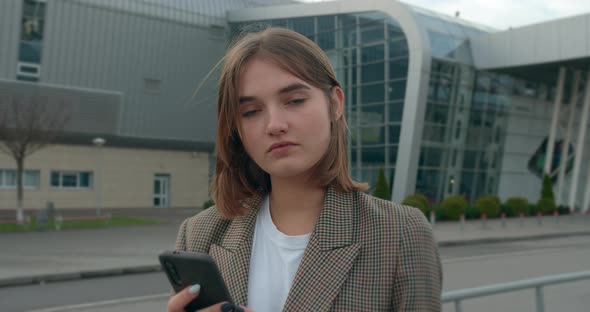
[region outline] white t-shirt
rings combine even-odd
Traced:
[[[311,234],[293,236],[285,235],[277,229],[272,220],[270,212],[268,195],[263,200],[258,212],[253,239],[248,284],[248,307],[257,312],[273,311],[282,311],[296,273],[310,238]]]

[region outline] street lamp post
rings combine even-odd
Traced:
[[[97,157],[97,174],[98,176],[94,184],[96,191],[96,200],[97,208],[96,212],[97,216],[101,216],[101,210],[103,205],[102,200],[102,193],[103,171],[102,167],[103,157],[102,147],[106,144],[106,140],[100,137],[97,137],[92,140],[92,143],[99,149]]]

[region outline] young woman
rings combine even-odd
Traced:
[[[216,206],[184,221],[179,231],[176,249],[208,253],[214,258],[235,301],[247,310],[268,311],[437,311],[441,309],[440,301],[442,273],[437,248],[429,225],[419,210],[378,199],[364,193],[366,185],[355,182],[349,176],[345,134],[347,127],[344,115],[344,94],[327,57],[317,45],[298,33],[280,28],[269,28],[257,33],[248,33],[234,43],[225,56],[219,84],[215,174],[211,189]],[[198,294],[198,284],[173,296],[168,303],[168,311],[179,311]],[[207,310],[220,311],[221,303]]]

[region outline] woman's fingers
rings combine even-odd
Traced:
[[[222,302],[208,307],[197,311],[198,312],[217,312],[221,311],[221,307],[224,303]]]
[[[169,299],[167,307],[167,312],[184,312],[184,308],[194,299],[199,296],[200,288],[199,283],[194,285],[186,288]],[[222,302],[217,304],[216,304],[200,310],[197,312],[215,312],[224,311],[224,306],[228,306],[232,307],[234,306],[226,302]],[[253,312],[253,311],[243,306],[240,306],[243,312]]]
[[[200,287],[199,283],[194,285],[186,288],[169,299],[167,307],[167,312],[184,312],[184,307],[190,303],[194,299],[197,297],[200,291]]]
[[[253,312],[253,310],[241,305],[237,309],[233,304],[226,302],[222,302],[198,311],[196,312],[220,312],[218,311],[225,312],[229,311],[240,312]]]

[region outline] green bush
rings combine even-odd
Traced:
[[[489,218],[494,218],[498,217],[500,211],[500,207],[501,203],[499,198],[494,195],[484,195],[477,199],[475,204],[476,208],[480,211],[482,215],[485,214]]]
[[[556,209],[555,201],[551,198],[541,198],[537,203],[537,209],[544,215],[548,215],[553,213]]]
[[[445,216],[445,219],[452,220],[458,220],[461,214],[465,214],[465,210],[468,204],[464,197],[459,195],[455,195],[447,198],[440,204],[440,208],[443,212]]]
[[[381,168],[379,172],[378,178],[376,183],[375,188],[373,195],[373,196],[386,200],[391,200],[391,198],[388,185],[385,176],[383,168]]]
[[[430,213],[430,206],[428,200],[425,195],[419,194],[413,194],[415,195],[410,195],[405,198],[402,203],[402,205],[405,205],[415,207],[421,210],[426,217],[428,218]]]
[[[439,221],[447,220],[448,218],[445,213],[445,212],[439,203],[438,205],[434,205],[431,207],[431,211],[434,211],[436,216],[436,220]]]
[[[481,213],[479,209],[477,207],[470,205],[468,205],[465,210],[465,218],[468,219],[478,219],[481,217]]]
[[[512,198],[508,198],[505,204],[506,207],[509,212],[508,215],[513,216],[519,216],[521,212],[526,216],[529,209],[529,204],[527,199],[522,197],[510,197]]]
[[[214,203],[212,199],[208,199],[210,200],[205,201],[202,206],[203,209],[206,209],[214,205]]]
[[[536,216],[538,209],[537,205],[533,204],[529,204],[528,209],[528,215],[531,216]]]
[[[558,211],[560,215],[566,215],[571,213],[571,212],[568,206],[564,205],[559,205],[557,208]]]
[[[504,213],[506,217],[510,217],[515,215],[512,214],[512,212],[508,206],[505,203],[500,205],[500,214]]]

